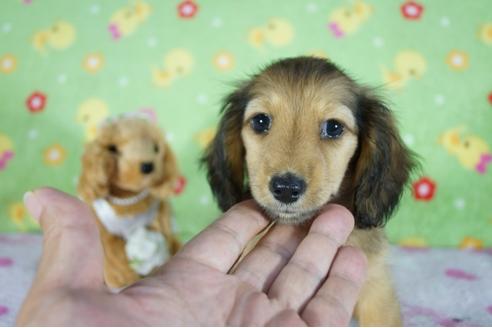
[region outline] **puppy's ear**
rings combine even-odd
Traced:
[[[87,144],[86,144],[84,153],[82,157],[82,172],[79,178],[77,190],[79,194],[85,201],[90,202],[98,198],[106,197],[109,193],[109,187],[110,181],[114,173],[116,164],[114,156],[117,156],[111,153],[111,150],[108,149],[109,145],[104,144],[99,140],[97,139]]]
[[[160,198],[164,198],[168,197],[173,194],[177,182],[181,175],[178,168],[176,157],[170,146],[167,142],[160,143],[164,149],[162,158],[163,164],[163,175],[161,180],[151,189],[151,193],[155,196]]]
[[[244,163],[245,159],[245,151],[241,136],[241,131],[245,109],[250,99],[249,90],[249,85],[244,85],[234,92],[227,96],[221,110],[222,116],[215,136],[207,148],[204,155],[201,160],[201,164],[205,166],[207,170],[207,178],[213,193],[221,210],[225,211],[233,205],[246,197],[248,188],[245,185],[245,167]]]
[[[410,173],[415,164],[412,152],[405,146],[400,137],[392,114],[385,104],[367,91],[363,91],[358,100],[358,108],[357,119],[359,127],[359,140],[358,157],[355,157],[354,209],[357,228],[366,228],[383,226],[389,218],[399,201]]]

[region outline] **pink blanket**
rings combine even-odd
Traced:
[[[390,260],[398,293],[400,297],[405,326],[492,326],[492,249],[480,251],[469,251],[450,249],[409,249],[393,247]],[[0,326],[9,326],[14,324],[15,316],[31,283],[41,251],[41,238],[37,235],[0,235]]]

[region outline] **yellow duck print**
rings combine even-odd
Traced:
[[[84,126],[85,138],[87,142],[92,140],[95,138],[97,129],[100,124],[109,116],[109,111],[107,106],[105,102],[99,99],[95,98],[91,98],[81,103],[78,109],[76,117],[76,121]]]
[[[397,54],[394,61],[394,68],[390,70],[383,66],[382,68],[383,80],[386,85],[390,88],[397,89],[403,88],[410,79],[420,79],[425,74],[427,65],[424,57],[418,52],[411,50],[405,50]]]
[[[177,48],[179,49],[174,49],[167,53],[164,59],[163,64],[164,64],[163,68],[158,68],[154,67],[152,70],[152,75],[154,84],[160,87],[167,87],[171,85],[176,79],[187,75],[191,73],[193,66],[194,62],[193,57],[190,52],[185,49],[181,49]]]
[[[487,170],[488,166],[492,164],[492,154],[489,147],[485,141],[478,136],[469,134],[469,135],[462,136],[462,134],[465,129],[464,127],[460,127],[454,128],[448,130],[441,135],[438,142],[452,155],[457,157],[461,165],[467,169],[475,171],[480,174],[485,174]]]
[[[66,21],[59,20],[50,27],[45,29],[40,30],[34,34],[33,38],[32,43],[35,49],[41,53],[46,53],[48,47],[58,50],[62,50],[67,48],[72,45],[76,37],[76,31],[73,25]]]
[[[479,39],[485,44],[490,45],[492,45],[492,22],[487,22],[489,23],[485,23],[480,26],[478,34]]]
[[[328,28],[332,34],[336,38],[342,38],[348,35],[355,33],[364,22],[369,18],[373,11],[372,6],[360,0],[357,0],[351,5],[340,7],[336,9],[330,14],[329,19]]]
[[[257,27],[251,29],[248,35],[248,42],[253,46],[260,49],[267,44],[276,47],[284,46],[289,44],[292,40],[294,36],[294,30],[290,22],[285,19],[281,18],[270,18],[265,25]]]
[[[118,40],[124,37],[131,35],[142,23],[146,21],[152,10],[151,6],[145,2],[140,0],[135,2],[131,2],[126,6],[118,10],[111,16],[108,28],[111,36],[113,40]]]

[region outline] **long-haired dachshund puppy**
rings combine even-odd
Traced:
[[[364,287],[354,313],[361,325],[401,325],[400,309],[385,262],[388,245],[382,227],[391,215],[399,200],[414,163],[412,154],[402,143],[390,110],[368,89],[358,85],[333,64],[323,59],[307,57],[300,57],[281,60],[272,64],[243,84],[225,99],[217,133],[202,159],[208,170],[208,181],[221,209],[225,211],[239,201],[253,197],[270,218],[285,224],[299,224],[307,222],[327,203],[339,203],[350,209],[355,218],[356,227],[347,243],[361,248],[369,259],[368,279]]]
[[[171,209],[167,198],[173,194],[173,189],[180,176],[174,154],[156,125],[141,117],[135,116],[124,116],[106,122],[98,131],[95,140],[87,144],[82,159],[82,173],[79,179],[78,190],[79,194],[92,208],[95,212],[105,255],[104,269],[105,281],[109,287],[118,288],[131,284],[164,262],[169,254],[174,254],[181,245],[171,229]]]

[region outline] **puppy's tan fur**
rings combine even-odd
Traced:
[[[341,203],[353,212],[357,224],[347,243],[361,248],[368,258],[369,274],[356,308],[355,314],[361,325],[401,325],[399,304],[392,286],[390,274],[385,263],[388,245],[382,228],[397,204],[413,165],[411,152],[403,145],[396,129],[392,114],[384,104],[367,89],[358,85],[333,64],[322,59],[302,57],[282,60],[274,63],[244,83],[226,98],[217,134],[207,150],[203,160],[208,170],[208,180],[221,208],[225,211],[236,202],[253,197],[271,218],[285,224],[306,224],[328,202]],[[276,200],[269,188],[271,178],[288,172],[295,174],[306,182],[306,191],[298,200],[287,204]],[[324,139],[319,136],[322,123],[335,118],[345,126],[341,137],[334,139]],[[267,114],[271,119],[271,126],[267,133],[257,133],[252,129],[251,120],[258,113]]]
[[[157,126],[142,118],[124,117],[111,122],[101,127],[95,139],[86,145],[82,160],[82,173],[79,179],[78,193],[88,204],[92,204],[94,200],[111,196],[122,198],[131,197],[146,189],[150,190],[150,194],[144,199],[134,205],[120,206],[109,203],[119,216],[130,216],[146,211],[153,202],[157,199],[160,203],[157,216],[150,226],[152,230],[161,232],[167,241],[169,249],[173,255],[180,247],[180,243],[171,228],[171,209],[167,198],[172,195],[174,186],[179,177],[179,173],[175,157],[172,151]],[[98,225],[105,255],[104,270],[105,280],[108,286],[118,288],[131,284],[141,277],[130,268],[125,251],[125,242],[121,237],[110,234],[98,219]],[[149,174],[142,174],[140,168],[142,163],[151,163],[155,166],[153,172]]]

